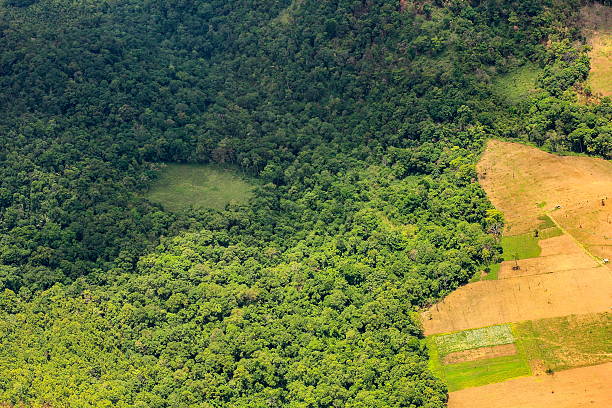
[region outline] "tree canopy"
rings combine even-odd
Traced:
[[[444,407],[447,388],[427,368],[427,351],[415,311],[455,289],[500,255],[498,236],[501,221],[478,184],[475,164],[487,137],[514,138],[552,151],[612,156],[612,104],[608,98],[589,105],[579,103],[577,89],[590,70],[586,47],[575,20],[581,1],[438,0],[405,1],[367,0],[300,1],[146,0],[86,1],[82,0],[6,0],[0,4],[0,268],[0,401],[31,406],[162,407],[428,407]],[[224,164],[261,180],[248,204],[171,212],[147,200],[144,193],[159,175],[160,162]],[[528,63],[541,67],[534,93],[512,105],[493,92],[493,79]]]

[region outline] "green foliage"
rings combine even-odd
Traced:
[[[41,0],[27,7],[0,6],[0,262],[2,347],[0,351],[0,399],[13,404],[67,406],[172,407],[443,407],[447,389],[430,371],[414,311],[456,288],[499,254],[496,236],[502,224],[478,184],[474,165],[487,137],[524,137],[548,147],[606,155],[609,147],[609,103],[581,109],[564,96],[589,64],[559,22],[570,21],[576,4],[568,0],[545,6],[541,1],[409,4],[401,14],[396,3],[381,0],[317,2],[296,1],[91,1]],[[195,209],[174,214],[144,199],[161,161],[229,166],[260,180],[248,205],[231,203],[220,209]],[[539,83],[545,92],[508,110],[491,97],[491,77],[531,58],[544,67]],[[546,37],[554,39],[551,49],[541,46]]]
[[[145,197],[160,204],[169,211],[178,211],[193,208],[210,208],[222,210],[228,203],[243,204],[252,196],[253,187],[237,174],[230,169],[226,169],[210,166],[179,164],[169,164],[164,166],[160,177],[151,186]]]
[[[487,273],[482,278],[482,280],[496,280],[499,278],[499,274],[501,267],[501,263],[497,263],[497,264],[490,265],[487,269]]]

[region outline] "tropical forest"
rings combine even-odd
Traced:
[[[0,407],[245,408],[461,408],[609,407],[612,370],[612,266],[612,98],[612,3],[603,0],[0,0]]]

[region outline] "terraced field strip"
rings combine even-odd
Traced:
[[[524,351],[516,349],[515,340],[509,325],[498,325],[487,327],[428,337],[428,345],[430,352],[430,367],[435,373],[446,381],[450,391],[459,390],[468,387],[472,387],[526,375],[531,373]]]

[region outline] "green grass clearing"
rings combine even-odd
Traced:
[[[540,361],[545,368],[555,371],[589,365],[599,364],[612,361],[612,316],[609,312],[599,314],[577,315],[522,322],[513,325],[513,330],[525,354],[528,361]]]
[[[493,91],[494,93],[510,103],[515,104],[525,99],[535,90],[537,78],[541,72],[541,69],[537,66],[533,64],[527,64],[519,68],[518,68],[511,72],[499,76],[493,80]]]
[[[449,391],[451,392],[466,388],[473,387],[500,382],[513,378],[531,375],[531,370],[522,355],[516,353],[516,355],[497,357],[485,360],[481,360],[448,365],[442,366],[443,372],[443,377],[446,381]]]
[[[149,200],[160,204],[168,211],[179,211],[189,208],[204,208],[223,209],[229,202],[246,203],[252,196],[253,186],[235,171],[211,165],[179,164],[167,164],[164,169],[159,179],[155,181],[146,195]]]
[[[503,250],[502,258],[506,261],[517,259],[524,259],[537,257],[541,254],[541,249],[538,244],[538,238],[534,237],[533,232],[519,235],[502,237],[501,243]]]

